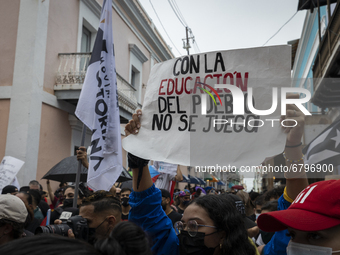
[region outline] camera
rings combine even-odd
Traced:
[[[35,234],[55,234],[64,236],[68,236],[68,230],[71,228],[75,236],[75,238],[80,239],[87,241],[88,241],[89,237],[89,228],[86,219],[78,215],[71,217],[65,221],[64,219],[62,224],[55,225],[41,226],[36,229]]]

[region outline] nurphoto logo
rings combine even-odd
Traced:
[[[231,94],[233,98],[232,105],[232,115],[245,115],[245,106],[249,112],[261,116],[265,116],[274,113],[278,106],[278,88],[274,87],[272,89],[272,104],[270,108],[266,110],[259,110],[254,107],[253,98],[253,90],[250,86],[247,91],[246,104],[245,103],[245,97],[241,89],[233,85],[229,84],[215,84],[215,89],[224,89],[225,92]],[[286,105],[291,104],[295,105],[304,115],[312,115],[302,104],[308,102],[311,98],[311,94],[309,90],[302,88],[295,88],[284,87],[280,89],[281,94],[280,98],[281,108],[281,115],[286,115]],[[207,95],[211,97],[216,107],[217,103],[213,95],[207,90],[203,88],[197,87],[206,92],[206,94],[201,94],[201,115],[207,115]],[[251,127],[261,127],[264,125],[264,121],[268,121],[272,123],[272,128],[275,121],[280,121],[279,119],[267,119],[263,120],[259,119],[250,119],[247,124]],[[213,121],[213,128],[217,125],[223,125],[229,123],[229,125],[246,125],[245,120],[242,122],[234,123],[230,120],[224,119],[219,119],[215,118]],[[297,125],[297,121],[293,119],[285,119],[281,121],[282,127],[293,127]],[[286,99],[288,93],[297,93],[304,94],[306,97],[295,99]],[[212,87],[204,83],[198,82],[198,83],[207,87],[216,95],[219,100],[221,107],[222,105],[222,101],[216,90]],[[291,126],[284,124],[288,121],[293,121],[295,124]]]

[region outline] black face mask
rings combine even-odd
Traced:
[[[87,242],[92,245],[94,245],[98,239],[96,233],[97,229],[108,219],[106,219],[95,228],[88,228],[88,238]],[[103,238],[105,238],[104,236]],[[107,236],[107,233],[106,234]]]
[[[161,205],[163,210],[165,211],[167,207],[167,204],[163,204],[163,202]]]
[[[123,197],[122,199],[121,197],[121,202],[124,207],[125,207],[129,206],[129,202],[128,204],[129,198],[127,197]]]
[[[215,248],[209,248],[204,245],[204,241],[205,233],[199,232],[198,231],[195,237],[191,237],[187,231],[182,230],[180,234],[178,235],[179,241],[179,247],[180,255],[188,255],[193,254],[198,255],[202,254],[206,255],[210,255],[214,254]]]
[[[88,238],[87,242],[92,245],[94,245],[97,240],[96,235],[96,228],[89,228],[88,231]]]
[[[63,207],[65,208],[69,207],[73,207],[73,199],[64,199],[63,203]]]

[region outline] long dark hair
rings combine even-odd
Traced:
[[[116,225],[108,238],[96,242],[95,247],[103,255],[151,255],[150,243],[148,238],[145,233],[140,227],[135,224],[131,222],[125,221],[126,222],[121,222]]]
[[[94,247],[78,239],[72,239],[65,237],[54,235],[37,235],[35,236],[22,238],[12,241],[0,246],[0,254],[23,255],[29,254],[32,255],[39,255],[43,254],[48,255],[55,255],[59,254],[68,255],[100,255],[100,253],[95,250]]]
[[[255,247],[251,244],[246,231],[242,215],[238,212],[234,204],[221,196],[204,196],[195,199],[192,204],[196,204],[206,210],[209,216],[213,221],[215,226],[219,229],[225,232],[225,237],[222,244],[221,254],[236,255],[255,255],[256,253]]]

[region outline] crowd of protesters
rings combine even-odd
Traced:
[[[110,191],[93,191],[81,184],[76,195],[75,187],[62,182],[54,193],[47,180],[48,192],[44,192],[39,182],[34,180],[19,189],[11,185],[4,187],[0,196],[0,254],[87,254],[135,254],[215,254],[247,255],[260,254],[266,255],[273,254],[331,254],[340,253],[340,180],[330,180],[309,184],[305,173],[285,172],[286,186],[273,189],[262,194],[240,190],[227,191],[187,186],[184,190],[173,189],[171,182],[183,178],[177,166],[176,175],[163,175],[157,180],[152,180],[148,166],[150,161],[128,153],[128,164],[133,173],[132,189],[113,186]],[[301,143],[304,126],[304,115],[294,105],[288,105],[287,117],[297,121],[298,125],[284,130],[287,134],[285,151],[286,165],[290,165],[303,162]],[[142,114],[139,109],[127,125],[125,131],[127,135],[138,133]],[[84,148],[78,150],[78,158],[83,161],[84,166],[88,165]],[[73,197],[78,196],[78,206],[73,208]],[[46,199],[47,194],[51,202]]]

